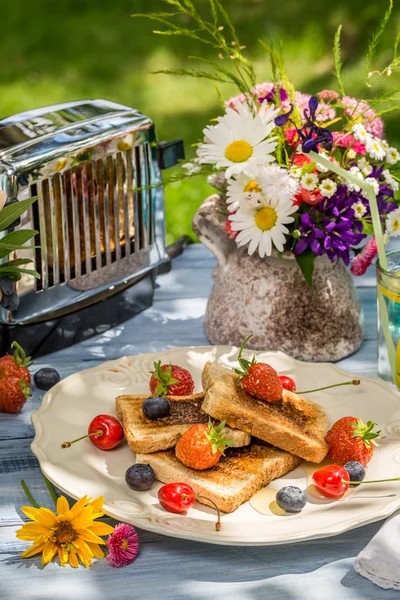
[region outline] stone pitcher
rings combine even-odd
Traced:
[[[355,352],[361,344],[363,337],[363,318],[362,311],[351,274],[341,261],[334,264],[325,256],[316,258],[313,279],[313,292],[309,288],[292,254],[280,259],[277,255],[261,259],[258,255],[249,256],[246,248],[238,248],[236,243],[224,231],[226,205],[222,196],[215,194],[205,200],[194,216],[193,228],[201,242],[213,252],[219,262],[213,273],[214,285],[208,301],[205,318],[205,332],[211,344],[240,346],[249,333],[254,334],[247,347],[261,350],[282,351],[294,358],[307,361],[337,361]]]

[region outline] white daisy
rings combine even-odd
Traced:
[[[399,190],[399,184],[397,180],[395,179],[388,169],[384,169],[386,170],[383,170],[382,175],[384,176],[386,184],[390,186],[395,192]]]
[[[362,124],[358,123],[358,124],[353,125],[352,130],[353,135],[355,139],[356,140],[361,142],[365,144],[369,139],[371,137],[369,133],[367,132]]]
[[[347,158],[351,160],[355,158],[356,158],[357,154],[352,148],[349,148],[347,152]]]
[[[255,169],[246,173],[241,173],[234,177],[228,180],[227,186],[226,199],[229,206],[229,210],[233,211],[238,209],[241,202],[253,204],[253,195],[255,200],[262,193],[261,180],[261,169]]]
[[[260,177],[262,191],[268,202],[270,200],[284,202],[292,202],[293,198],[298,190],[298,183],[294,177],[292,177],[290,171],[275,165],[268,165],[261,168],[260,171],[261,179]]]
[[[386,161],[388,164],[393,165],[397,163],[400,158],[400,155],[397,149],[393,147],[391,147],[387,150]]]
[[[295,220],[291,215],[298,208],[289,202],[270,200],[269,203],[257,208],[247,208],[241,207],[236,213],[229,215],[229,219],[232,223],[231,227],[233,231],[239,231],[235,241],[241,246],[248,245],[248,252],[251,256],[258,248],[258,253],[261,258],[265,256],[270,256],[274,247],[279,251],[283,251],[286,240],[285,236],[288,232],[286,225],[291,223]]]
[[[400,207],[391,212],[387,216],[386,225],[386,229],[385,233],[391,236],[395,237],[400,236]]]
[[[315,173],[311,173],[304,175],[301,179],[301,184],[303,188],[309,191],[313,191],[316,187],[318,183],[318,177]]]
[[[387,141],[383,139],[381,140],[381,144],[383,148],[385,151],[386,153],[389,149],[389,145]]]
[[[300,179],[302,175],[302,167],[296,166],[292,166],[290,170],[291,173],[293,177],[297,178],[295,179]]]
[[[221,168],[226,168],[226,179],[234,175],[251,169],[259,165],[267,164],[275,160],[273,153],[277,144],[275,136],[271,137],[270,135],[275,126],[274,120],[280,109],[274,109],[272,105],[268,108],[265,102],[254,117],[246,104],[236,103],[235,109],[228,107],[224,116],[217,118],[218,124],[214,126],[207,126],[203,131],[205,138],[205,143],[199,144],[197,151],[200,163],[212,163]]]
[[[376,160],[380,161],[385,158],[386,153],[379,138],[373,137],[371,135],[371,139],[366,143],[367,154],[368,153],[370,157]]]
[[[367,211],[367,209],[363,202],[359,201],[357,202],[356,202],[350,207],[354,210],[356,218],[361,219]]]
[[[357,163],[357,165],[362,174],[366,177],[372,172],[373,168],[369,162],[367,161],[365,157],[362,157]]]
[[[319,186],[319,190],[322,196],[330,198],[336,191],[337,189],[337,184],[332,179],[328,178],[327,177]]]
[[[361,181],[365,180],[364,179],[363,176],[358,167],[354,166],[349,169],[350,173],[355,177]],[[353,191],[360,192],[360,186],[359,186],[354,183],[347,180],[345,180],[345,183],[349,191]]]
[[[373,177],[367,177],[365,180],[366,183],[370,184],[373,189],[375,194],[377,195],[379,193],[380,187],[379,183],[377,179]]]

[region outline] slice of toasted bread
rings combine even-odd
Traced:
[[[329,448],[324,440],[324,435],[328,422],[327,416],[321,406],[284,389],[281,401],[271,403],[258,400],[245,393],[237,382],[237,375],[231,370],[217,363],[206,363],[201,379],[206,394],[201,408],[215,419],[224,420],[231,428],[237,428],[306,460],[318,463],[322,461]]]
[[[300,459],[289,453],[260,442],[242,448],[226,450],[226,454],[212,469],[197,471],[184,466],[176,457],[174,450],[159,452],[152,454],[138,454],[136,458],[137,463],[149,464],[153,468],[156,478],[163,483],[182,482],[191,486],[196,494],[203,495],[215,502],[220,510],[227,513],[233,512],[243,503],[247,501],[260,489],[275,479],[280,477],[300,464]],[[206,500],[199,498],[199,502],[211,506]]]
[[[148,453],[168,449],[174,447],[179,439],[193,424],[202,423],[207,423],[209,417],[201,409],[201,405],[204,398],[204,393],[199,393],[189,396],[167,396],[170,402],[171,408],[169,417],[158,419],[149,419],[144,416],[142,410],[143,401],[149,396],[145,395],[125,395],[116,397],[116,407],[117,417],[123,426],[125,437],[130,448],[133,452]],[[244,432],[225,427],[226,437],[234,439],[233,447],[241,447],[250,443],[250,435]]]

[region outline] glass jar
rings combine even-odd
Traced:
[[[388,270],[382,269],[378,261],[376,266],[377,284],[377,319],[378,367],[378,377],[400,389],[400,251],[393,251],[387,254]]]

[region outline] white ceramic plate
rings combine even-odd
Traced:
[[[86,433],[88,424],[93,417],[101,413],[115,414],[115,396],[123,394],[148,392],[149,373],[155,360],[177,364],[187,368],[193,374],[197,391],[201,390],[201,372],[206,360],[217,361],[229,367],[236,365],[237,347],[192,347],[139,355],[106,362],[98,367],[79,372],[61,381],[44,396],[41,408],[31,415],[36,434],[31,449],[38,459],[43,472],[59,488],[76,499],[85,495],[105,497],[105,511],[114,518],[163,535],[221,544],[244,545],[264,545],[285,543],[333,535],[386,517],[400,507],[400,482],[360,486],[348,500],[308,503],[300,514],[281,516],[259,514],[247,503],[231,514],[223,515],[221,532],[214,530],[215,515],[211,509],[197,503],[187,514],[177,515],[163,511],[157,500],[158,482],[147,492],[134,492],[127,486],[124,479],[125,471],[136,460],[126,444],[109,452],[97,449],[87,439],[63,451],[60,444]],[[400,395],[378,380],[361,377],[361,385],[337,388],[309,395],[326,409],[330,425],[340,417],[351,415],[378,422],[385,438],[375,454],[368,468],[368,480],[400,476]],[[306,363],[294,360],[282,353],[255,353],[280,373],[289,375],[295,379],[298,390],[315,388],[355,378],[332,364]],[[274,488],[290,485],[306,488],[307,482],[304,470],[300,467],[273,483]]]

